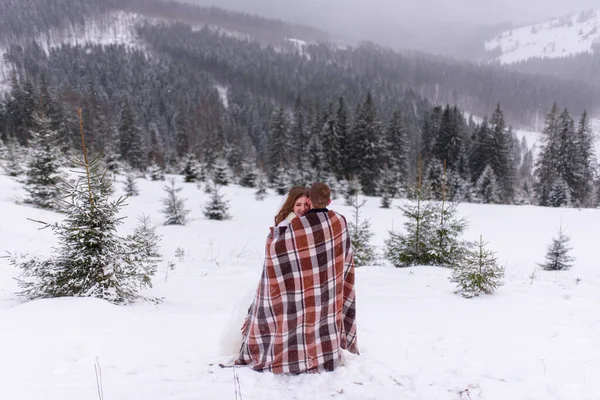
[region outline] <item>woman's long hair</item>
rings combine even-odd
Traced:
[[[295,202],[301,197],[305,196],[308,197],[309,193],[309,188],[302,186],[295,186],[290,189],[288,196],[286,200],[280,210],[275,217],[275,226],[282,222],[293,210]]]

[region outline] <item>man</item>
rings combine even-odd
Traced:
[[[258,289],[243,328],[243,342],[236,364],[249,366],[258,371],[269,371],[277,374],[332,371],[340,364],[342,348],[358,355],[355,317],[354,265],[351,244],[346,221],[343,216],[326,208],[331,203],[329,187],[324,183],[314,183],[308,192],[312,208],[303,216],[292,220],[289,226],[273,228],[267,239],[265,263]]]

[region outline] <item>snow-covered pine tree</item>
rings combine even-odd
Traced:
[[[534,174],[537,179],[535,187],[536,195],[541,206],[549,206],[549,194],[553,184],[558,175],[558,170],[557,166],[559,158],[560,146],[560,132],[558,107],[555,102],[550,112],[546,117],[541,143],[540,151],[535,163],[535,169]]]
[[[25,155],[23,150],[14,136],[10,136],[6,145],[6,151],[5,156],[4,169],[9,176],[14,177],[20,176],[24,172],[23,168],[23,164],[25,159]]]
[[[379,187],[379,192],[381,196],[381,208],[390,208],[392,201],[398,193],[399,189],[398,174],[394,170],[390,169],[386,166],[383,171]]]
[[[407,129],[402,116],[400,109],[397,109],[393,114],[386,132],[386,140],[388,164],[391,170],[396,173],[397,187],[403,187],[407,184],[406,179],[409,170],[408,165],[408,161],[409,147],[407,135]]]
[[[432,265],[434,261],[431,244],[435,235],[438,222],[438,217],[436,204],[425,200],[421,178],[422,167],[419,165],[418,172],[417,183],[411,195],[413,202],[407,202],[400,207],[406,220],[404,223],[405,233],[390,231],[390,237],[385,242],[386,247],[385,252],[385,257],[396,267],[408,267],[418,265]]]
[[[61,223],[47,224],[58,236],[59,246],[49,259],[41,260],[37,258],[13,257],[10,264],[21,268],[22,273],[18,280],[19,286],[23,289],[19,294],[29,299],[70,296],[81,297],[95,297],[119,304],[132,302],[139,298],[139,291],[147,287],[151,287],[151,278],[155,271],[150,255],[140,250],[140,243],[144,240],[134,234],[125,238],[119,237],[116,233],[116,229],[123,221],[117,216],[124,203],[124,199],[110,200],[106,194],[110,184],[98,170],[99,166],[98,159],[89,163],[81,129],[84,158],[77,161],[85,170],[75,184],[68,186],[69,199],[62,208],[67,215]],[[81,122],[81,108],[79,112]]]
[[[183,164],[183,168],[182,173],[184,176],[184,182],[189,183],[197,182],[199,173],[198,164],[196,158],[192,153],[188,153],[185,158]]]
[[[239,182],[241,187],[255,188],[257,185],[258,174],[256,169],[253,163],[247,160],[245,160],[242,165],[242,174]]]
[[[571,190],[566,182],[561,178],[557,178],[552,184],[549,191],[547,195],[547,206],[554,207],[571,207]]]
[[[354,120],[354,125],[352,131],[352,147],[350,150],[353,156],[352,160],[356,162],[356,166],[360,168],[355,172],[361,184],[361,190],[367,195],[375,195],[383,163],[381,157],[384,152],[384,140],[382,127],[380,121],[378,120],[376,107],[371,93],[369,92],[363,105],[357,109],[357,114]]]
[[[122,112],[121,118],[121,122],[119,130],[120,140],[120,149],[122,158],[129,163],[131,167],[142,172],[146,169],[145,153],[146,154],[142,133],[136,121],[136,117],[129,101],[125,101]]]
[[[157,271],[158,264],[162,259],[158,245],[161,239],[156,232],[156,228],[150,225],[150,217],[143,215],[138,218],[138,224],[133,233],[126,238],[130,245],[130,251],[126,256],[129,262],[139,265],[141,270],[145,271],[143,278],[146,285],[151,286],[151,278]]]
[[[504,267],[497,265],[497,260],[493,252],[484,247],[489,243],[484,243],[480,235],[480,240],[471,245],[462,261],[454,267],[452,272],[451,281],[457,284],[459,291],[464,297],[469,298],[478,296],[482,293],[491,294],[499,287],[503,285]]]
[[[483,172],[476,182],[476,196],[480,202],[487,204],[494,204],[499,202],[499,190],[495,175],[492,168],[488,164],[485,168]]]
[[[210,200],[205,207],[204,212],[205,217],[212,220],[226,220],[232,218],[228,213],[229,206],[228,201],[224,200],[224,196],[219,193],[219,186],[215,186],[212,192],[212,195]]]
[[[373,246],[369,243],[374,234],[370,228],[370,223],[367,219],[361,220],[360,215],[360,209],[366,204],[366,200],[359,201],[357,192],[352,202],[354,221],[350,222],[349,227],[355,265],[356,267],[360,267],[372,264],[375,258],[375,252]]]
[[[444,184],[444,175],[443,162],[438,161],[437,159],[433,159],[430,163],[426,170],[424,177],[423,188],[425,191],[426,198],[433,200],[441,200],[443,196]]]
[[[571,248],[569,244],[570,238],[563,232],[562,225],[559,229],[558,236],[552,239],[552,243],[548,246],[546,255],[545,256],[546,262],[538,264],[545,270],[550,271],[558,271],[570,269],[574,260],[574,258],[569,255]]]
[[[594,145],[594,135],[587,112],[584,112],[579,121],[575,134],[575,138],[571,160],[572,164],[572,182],[570,186],[572,190],[574,203],[580,206],[591,206],[593,203],[593,184],[595,156]]]
[[[185,208],[185,200],[178,195],[183,189],[183,187],[176,187],[175,181],[172,177],[169,181],[169,185],[164,185],[163,188],[166,193],[166,197],[161,200],[164,207],[162,211],[165,215],[165,225],[185,225],[187,217],[190,211]]]
[[[25,183],[25,187],[29,195],[26,201],[33,204],[38,207],[48,209],[56,209],[58,206],[57,201],[61,191],[60,184],[62,180],[59,168],[61,163],[60,147],[58,143],[58,135],[56,131],[51,130],[51,121],[40,111],[33,116],[33,122],[34,126],[30,133],[30,153],[27,165],[27,178]]]
[[[429,245],[431,248],[432,265],[443,266],[441,267],[452,268],[462,262],[467,251],[467,245],[461,237],[468,224],[466,220],[457,216],[457,203],[442,200],[436,207],[436,224],[434,227],[434,234],[431,238],[431,242]]]
[[[264,173],[261,171],[258,176],[257,190],[255,193],[256,200],[260,201],[264,200],[267,194],[267,179]]]
[[[230,174],[229,167],[225,159],[221,157],[218,157],[215,162],[213,167],[212,174],[212,179],[215,184],[219,186],[226,186],[230,184],[231,178]]]
[[[165,179],[165,172],[163,168],[154,161],[152,161],[149,167],[150,177],[152,181],[164,181]]]
[[[356,195],[360,194],[362,192],[362,188],[358,177],[354,176],[349,180],[342,182],[342,186],[341,191],[342,195],[345,200],[345,205],[352,206]]]
[[[125,194],[129,197],[134,196],[138,196],[139,194],[139,189],[136,182],[136,178],[133,172],[129,171],[126,175],[125,190]]]
[[[285,195],[288,191],[292,185],[291,186],[291,181],[289,175],[285,169],[281,165],[276,171],[273,178],[273,188],[278,195]]]

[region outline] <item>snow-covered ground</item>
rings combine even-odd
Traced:
[[[484,44],[487,51],[500,51],[495,60],[503,64],[509,64],[537,57],[559,58],[582,53],[591,52],[594,46],[600,46],[600,10],[596,11],[591,10],[580,14],[576,14],[539,24],[531,25],[509,30],[501,33],[492,39],[485,42]]]
[[[300,376],[275,376],[242,368],[221,370],[216,364],[227,359],[220,340],[239,307],[249,305],[242,300],[256,288],[262,266],[264,238],[282,197],[271,194],[262,202],[256,202],[252,190],[230,185],[222,191],[231,202],[232,221],[219,222],[206,220],[200,211],[208,196],[194,184],[182,184],[192,220],[186,227],[162,226],[161,183],[140,180],[141,196],[128,199],[123,234],[132,230],[140,213],[148,214],[162,236],[161,251],[165,258],[147,295],[165,298],[161,304],[138,303],[124,308],[93,299],[65,298],[25,302],[15,296],[17,271],[10,267],[7,259],[0,259],[0,399],[23,400],[67,400],[98,399],[94,364],[100,364],[104,399],[235,399],[234,372],[239,377],[242,399],[345,399],[498,400],[515,399],[600,399],[600,263],[597,256],[600,210],[554,209],[526,206],[461,205],[459,212],[471,221],[466,238],[476,240],[481,233],[506,269],[506,283],[495,295],[467,300],[454,293],[448,270],[430,267],[396,269],[385,264],[357,269],[357,319],[360,356],[348,359],[345,366],[332,373]],[[15,203],[25,194],[16,181],[0,174],[0,250],[46,255],[56,243],[52,233],[27,219],[58,221],[62,216]],[[542,262],[546,248],[561,223],[572,239],[575,266],[567,272],[542,272],[535,263]],[[399,209],[379,209],[379,199],[369,198],[362,215],[371,221],[375,235],[373,242],[380,250],[389,229],[402,229],[403,218]],[[351,218],[351,211],[339,198],[331,206]],[[186,253],[180,261],[174,254],[179,247]],[[174,270],[167,269],[167,262],[174,262]],[[124,184],[117,183],[118,195]]]

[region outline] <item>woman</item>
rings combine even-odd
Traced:
[[[221,355],[232,355],[239,351],[242,340],[240,333],[239,326],[240,321],[244,321],[248,314],[247,303],[252,303],[256,290],[255,288],[238,301],[238,305],[234,309],[229,321],[222,332],[220,341]],[[287,226],[293,218],[303,216],[310,208],[310,202],[308,196],[309,192],[309,188],[302,186],[296,186],[291,188],[282,206],[276,215],[274,221],[276,227]],[[245,333],[246,322],[241,333]]]
[[[302,186],[296,186],[291,188],[283,205],[275,217],[275,226],[286,226],[294,218],[303,216],[310,208],[310,204],[308,196],[309,192],[309,188]]]

